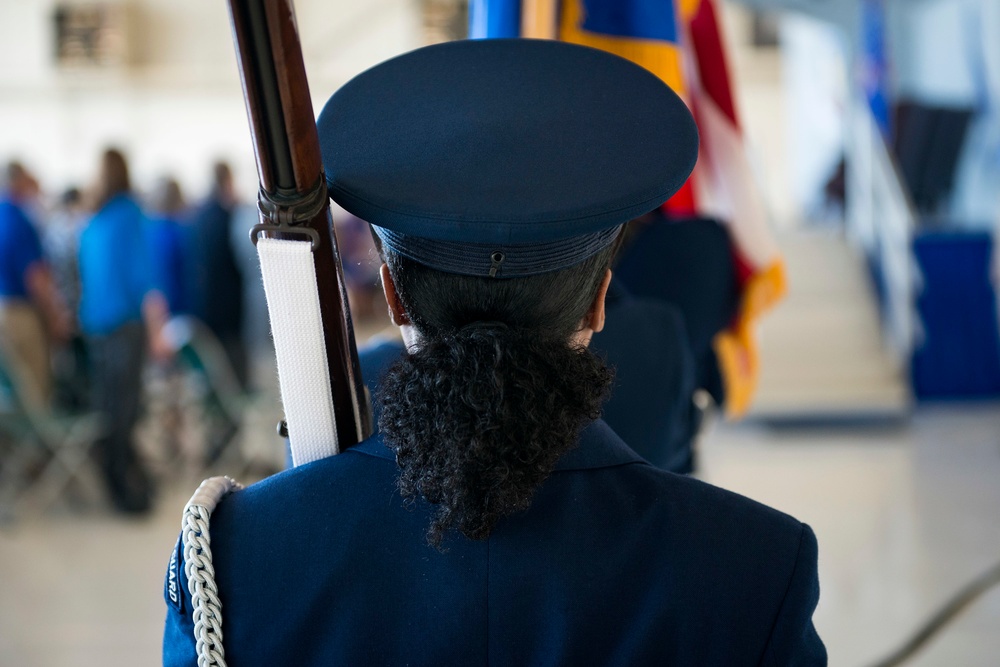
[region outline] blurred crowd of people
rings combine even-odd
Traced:
[[[152,507],[153,481],[137,453],[132,434],[140,413],[143,369],[147,359],[168,366],[177,348],[166,332],[169,319],[186,314],[201,320],[220,342],[238,381],[247,384],[247,358],[243,335],[243,276],[231,242],[237,199],[229,166],[223,162],[213,164],[209,196],[193,205],[186,201],[176,180],[166,177],[144,196],[133,187],[125,154],[111,147],[101,155],[94,183],[49,198],[24,163],[9,161],[0,175],[0,367],[23,409],[44,413],[56,410],[91,408],[104,416],[106,430],[96,449],[110,500],[123,513],[144,513]]]

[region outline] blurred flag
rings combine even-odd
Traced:
[[[759,375],[759,358],[754,328],[760,315],[780,300],[786,289],[784,265],[767,221],[764,205],[745,151],[714,0],[473,0],[470,9],[470,37],[528,37],[555,38],[615,53],[649,69],[685,99],[694,114],[701,137],[700,159],[688,183],[663,208],[677,216],[699,215],[716,217],[729,225],[741,289],[740,307],[729,328],[718,335],[714,344],[725,386],[726,413],[733,418],[745,413],[755,391]]]
[[[728,223],[733,240],[741,293],[737,315],[728,329],[716,336],[715,347],[726,389],[726,412],[731,418],[745,414],[756,390],[760,369],[756,332],[757,319],[782,298],[787,288],[784,264],[770,228],[762,196],[747,157],[714,0],[681,0],[682,23],[686,26],[686,51],[693,64],[688,70],[689,98],[700,132],[702,143],[696,174],[696,204],[699,214],[715,216]]]
[[[469,37],[474,39],[485,38],[504,38],[521,36],[521,0],[470,0],[469,17],[470,24]]]
[[[875,120],[884,138],[888,139],[891,135],[891,123],[889,103],[889,69],[885,36],[886,22],[884,0],[863,0],[860,7],[861,45],[861,55],[859,61],[861,85]]]

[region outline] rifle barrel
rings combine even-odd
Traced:
[[[320,242],[313,250],[339,447],[344,450],[372,433],[372,418],[361,375],[345,283],[327,198],[318,137],[293,8],[291,0],[229,0],[232,24],[260,183],[262,207],[262,222],[290,229],[289,225],[308,227],[319,233]],[[314,199],[320,189],[324,204],[304,218],[292,213]],[[261,233],[274,238],[290,237],[287,231],[273,230]]]

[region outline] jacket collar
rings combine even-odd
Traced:
[[[578,445],[561,457],[554,467],[554,471],[570,471],[612,467],[629,463],[644,462],[642,458],[628,447],[603,420],[598,420],[585,427],[581,433]],[[351,448],[351,451],[389,460],[395,462],[395,455],[383,442],[380,434],[376,434]]]

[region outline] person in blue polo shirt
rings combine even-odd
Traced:
[[[7,369],[16,379],[21,400],[31,408],[43,410],[49,405],[51,391],[50,342],[64,340],[69,335],[70,319],[56,290],[50,267],[44,256],[39,235],[25,208],[38,193],[38,184],[21,163],[14,161],[5,166],[0,185],[0,346]]]
[[[379,381],[377,434],[340,454],[294,468],[222,498],[210,520],[211,564],[196,542],[177,541],[164,584],[167,611],[163,659],[166,665],[197,665],[199,646],[236,665],[825,665],[827,656],[811,620],[818,599],[817,542],[809,526],[747,498],[655,468],[630,449],[599,417],[612,374],[587,345],[605,324],[611,262],[625,222],[661,204],[682,185],[697,159],[696,127],[683,102],[652,73],[606,52],[544,39],[447,42],[405,54],[360,74],[331,97],[317,121],[328,190],[341,206],[371,224],[378,240],[382,289],[409,351]],[[217,598],[222,612],[195,627],[191,605]],[[204,583],[213,571],[218,593]]]
[[[153,288],[152,263],[149,256],[147,220],[132,194],[127,164],[121,151],[110,149],[102,154],[97,194],[97,210],[81,233],[78,252],[81,296],[79,310],[79,324],[86,339],[91,368],[91,394],[94,405],[107,419],[108,434],[98,443],[104,475],[112,502],[118,510],[128,513],[144,513],[152,507],[152,481],[136,453],[131,433],[139,416],[142,370],[148,337],[151,351],[157,356],[167,356],[170,350],[159,335],[168,314],[165,298]]]

